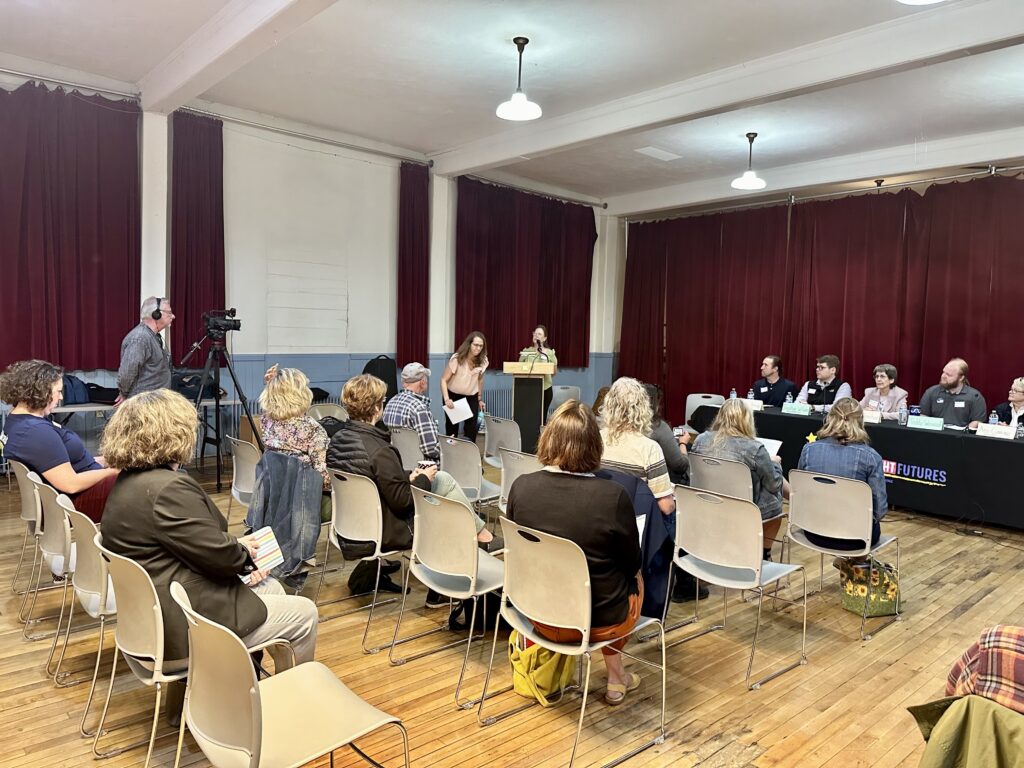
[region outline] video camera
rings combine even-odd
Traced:
[[[206,336],[213,341],[223,341],[227,332],[240,330],[242,321],[236,318],[236,308],[231,308],[224,310],[212,310],[202,314],[204,322]]]

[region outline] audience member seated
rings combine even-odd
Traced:
[[[777,355],[769,355],[763,359],[760,370],[761,378],[754,382],[751,387],[754,393],[754,398],[763,402],[767,406],[782,408],[788,393],[795,399],[798,393],[794,382],[782,377],[782,364],[781,357]]]
[[[313,603],[304,597],[286,595],[281,585],[264,571],[256,570],[252,559],[259,545],[250,537],[237,538],[227,533],[227,521],[196,480],[177,469],[194,455],[197,417],[195,407],[179,394],[163,388],[133,396],[120,405],[104,431],[102,446],[109,464],[121,471],[108,499],[102,527],[103,546],[140,564],[150,575],[159,598],[164,627],[165,671],[175,671],[187,667],[188,641],[185,616],[169,596],[171,582],[182,584],[197,612],[232,630],[249,648],[278,636],[289,641],[297,664],[313,660],[317,635],[318,613]],[[277,671],[291,666],[291,655],[285,647],[270,648]],[[238,576],[248,576],[248,587]]]
[[[872,546],[877,544],[880,534],[880,521],[888,510],[886,486],[881,455],[868,445],[869,439],[864,427],[863,412],[858,402],[852,398],[843,398],[835,403],[817,434],[817,439],[803,447],[797,469],[865,481],[871,488],[873,513]],[[839,550],[860,548],[862,543],[822,536],[809,532],[807,536],[810,541],[821,546]]]
[[[608,675],[606,702],[611,705],[621,704],[629,691],[635,690],[642,683],[639,675],[626,671],[620,653],[628,639],[622,636],[636,626],[643,600],[643,581],[640,573],[641,553],[633,505],[624,489],[618,483],[593,476],[600,466],[603,446],[600,432],[591,410],[577,400],[569,400],[556,410],[540,438],[537,455],[545,470],[516,478],[509,493],[507,516],[516,523],[571,540],[582,549],[586,557],[591,581],[592,618],[591,643],[621,638],[602,650]],[[538,624],[536,631],[555,642],[572,643],[581,640],[578,631]]]
[[[306,414],[313,400],[308,378],[302,371],[294,368],[280,368],[275,364],[264,375],[265,387],[259,397],[261,434],[266,449],[294,457],[316,469],[323,477],[323,490],[320,511],[321,520],[325,522],[331,520],[331,486],[326,464],[326,453],[329,439],[325,430],[316,420]]]
[[[103,456],[93,457],[76,434],[52,422],[49,416],[61,401],[63,390],[63,369],[44,361],[28,360],[11,364],[0,376],[0,400],[13,406],[0,437],[0,450],[6,458],[21,462],[31,471],[38,473],[45,482],[71,498],[76,508],[96,522],[100,522],[108,495],[118,474],[117,469],[109,468]]]
[[[688,432],[677,438],[673,435],[672,429],[663,418],[662,393],[659,387],[649,384],[644,384],[650,403],[652,411],[652,427],[649,435],[660,447],[667,465],[672,484],[688,484],[689,470],[689,463],[686,447],[691,438]]]
[[[342,393],[342,401],[350,417],[332,437],[328,448],[327,463],[329,468],[372,478],[378,489],[383,515],[382,550],[406,550],[411,547],[414,510],[412,485],[473,507],[450,473],[438,471],[436,465],[405,472],[398,451],[392,446],[388,426],[380,422],[387,390],[383,381],[369,374],[362,374],[346,381]],[[360,562],[349,578],[349,586],[353,594],[372,591],[376,576],[376,563]],[[373,552],[372,544],[342,540],[342,549],[347,559],[363,558]],[[500,542],[484,526],[484,521],[476,516],[478,540],[484,548],[499,548]],[[382,578],[380,589],[400,593],[401,587],[389,579]],[[430,607],[448,605],[448,600],[433,600],[428,596]]]
[[[816,379],[805,382],[796,398],[797,402],[811,404],[814,410],[819,412],[826,411],[838,400],[845,397],[852,397],[852,390],[849,384],[838,377],[838,371],[840,363],[839,358],[834,355],[824,355],[816,359]]]
[[[876,386],[867,388],[860,402],[861,407],[866,411],[880,411],[882,420],[897,420],[900,408],[907,408],[907,400],[909,393],[905,390],[895,385],[897,374],[896,368],[890,364],[881,364],[874,367],[873,376]]]
[[[430,400],[428,395],[430,371],[419,362],[408,363],[402,370],[401,375],[403,388],[399,394],[389,400],[384,408],[383,421],[389,427],[402,427],[416,430],[419,439],[420,450],[425,459],[436,462],[440,460],[437,425],[430,411]]]
[[[771,560],[771,543],[777,536],[781,523],[782,504],[784,495],[788,495],[788,488],[784,479],[780,456],[770,457],[764,445],[758,441],[752,412],[741,400],[727,400],[720,409],[710,429],[696,437],[692,453],[744,463],[749,469],[752,481],[754,503],[758,506],[763,520],[764,559]]]
[[[604,386],[599,389],[591,408],[599,426],[603,426],[603,419],[601,413],[604,401],[610,388],[609,386]]]
[[[1008,402],[1000,404],[996,407],[997,416],[1001,424],[1017,427],[1020,423],[1024,422],[1024,377],[1018,377],[1012,382],[1008,394]]]
[[[968,384],[968,365],[963,359],[955,358],[948,362],[941,372],[939,384],[929,387],[922,396],[920,404],[921,416],[942,417],[944,424],[975,429],[987,416],[987,408],[985,400],[981,393]]]

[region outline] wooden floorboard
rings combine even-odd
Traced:
[[[1024,583],[1016,577],[1024,566],[1024,535],[983,527],[984,536],[965,535],[949,522],[897,512],[884,527],[901,538],[905,619],[865,642],[859,641],[859,618],[840,609],[837,571],[825,563],[825,593],[809,598],[807,664],[749,692],[743,685],[757,607],[730,593],[727,628],[669,649],[668,741],[633,758],[628,765],[716,768],[897,768],[917,765],[924,746],[906,706],[941,696],[948,668],[984,627],[997,623],[1024,624]],[[480,728],[473,711],[457,711],[452,700],[463,649],[456,648],[393,668],[385,652],[365,656],[358,645],[367,616],[363,611],[320,623],[317,657],[366,700],[402,718],[409,731],[413,765],[441,768],[496,766],[519,768],[566,765],[578,714],[578,695],[549,710],[537,706],[491,727]],[[17,618],[19,600],[9,590],[22,539],[17,486],[0,478],[0,729],[7,739],[0,763],[5,768],[91,765],[90,742],[78,736],[78,723],[89,685],[56,689],[42,671],[50,641],[25,642]],[[659,713],[657,672],[634,662],[644,684],[621,708],[603,705],[604,669],[598,659],[576,765],[598,765],[652,737]],[[757,676],[794,658],[799,646],[800,611],[792,606],[774,613],[766,599],[754,671]],[[137,684],[121,663],[110,713],[115,721],[145,717],[152,705],[152,691]],[[441,625],[448,612],[422,609],[423,588],[413,587],[402,635]],[[63,668],[91,674],[96,629],[73,634]],[[463,689],[468,697],[480,693],[492,639],[492,634],[474,644]],[[388,767],[400,765],[401,747],[391,733],[364,738],[360,746]],[[669,642],[721,618],[721,592],[702,602],[700,622],[669,634]],[[390,641],[398,604],[375,611],[370,643]],[[158,738],[152,766],[173,765],[174,737]],[[818,558],[796,547],[795,560],[806,566],[810,589],[817,588]],[[113,631],[108,629],[96,713],[101,705],[112,657]],[[329,574],[321,598],[343,596],[346,572]],[[105,767],[141,765],[142,749],[103,761]],[[37,613],[51,613],[59,606],[60,590],[41,593]],[[511,692],[488,704],[488,714],[511,708],[524,701]],[[188,736],[182,766],[209,765]],[[405,645],[406,650],[428,648],[456,637],[446,632]],[[228,494],[215,493],[212,470],[199,477],[222,510],[227,508]],[[334,753],[337,768],[366,764],[345,748]],[[656,643],[632,644],[629,650],[653,661],[658,655]],[[147,734],[148,724],[137,724],[111,743],[124,743]],[[497,664],[492,686],[508,684],[509,674],[506,662]],[[322,607],[321,616],[333,616],[353,606],[353,602]],[[234,504],[232,529],[238,529],[245,510]],[[673,607],[673,619],[692,613],[692,604]],[[498,662],[505,657],[505,636],[498,643]],[[311,596],[316,586],[312,578],[303,593]],[[799,578],[795,578],[788,594],[798,593]],[[329,766],[327,757],[309,765]]]

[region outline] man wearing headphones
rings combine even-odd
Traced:
[[[128,333],[122,341],[120,365],[118,372],[119,402],[138,393],[170,387],[172,378],[170,354],[164,347],[161,332],[170,325],[175,317],[168,298],[150,296],[141,305],[141,322]]]

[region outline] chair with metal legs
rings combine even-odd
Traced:
[[[873,505],[871,488],[863,481],[800,470],[791,470],[789,479],[791,490],[789,513],[789,525],[786,538],[819,554],[820,564],[819,585],[815,595],[822,591],[825,555],[844,558],[868,557],[869,585],[876,571],[874,553],[895,542],[896,561],[895,572],[898,580],[900,576],[900,546],[898,536],[883,535],[872,547]],[[869,634],[865,633],[869,600],[865,599],[861,618],[860,633],[862,640],[869,640],[876,632],[903,618],[899,608],[900,595],[897,591],[894,615],[888,617]],[[850,541],[853,549],[835,549],[812,543],[807,533]]]
[[[745,679],[748,689],[754,689],[786,672],[806,664],[806,575],[801,565],[763,561],[763,536],[760,512],[754,502],[713,494],[699,489],[675,486],[676,507],[675,564],[698,580],[727,589],[758,591],[757,617]],[[777,597],[773,598],[794,605],[802,605],[803,611],[800,652],[797,660],[751,683],[750,679],[755,656],[765,589],[799,570],[803,576],[803,599],[799,602]],[[727,595],[723,595],[723,623],[711,626],[668,644],[672,647],[725,627],[727,616]],[[680,548],[688,554],[678,555]]]
[[[498,506],[502,513],[506,512],[508,496],[512,485],[519,476],[542,470],[543,466],[534,454],[530,454],[502,447],[499,451],[501,458],[501,482]]]
[[[419,461],[425,460],[421,450],[419,436],[415,429],[395,426],[389,428],[391,435],[392,444],[398,451],[402,462],[403,468],[410,472],[416,468]]]
[[[482,462],[478,446],[469,440],[449,437],[444,437],[439,440],[441,460],[440,469],[450,474],[465,493],[469,501],[477,507],[497,499],[500,494],[500,487],[483,478]]]
[[[396,659],[393,654],[397,645],[448,630],[447,622],[440,627],[398,640],[404,613],[410,575],[414,576],[429,589],[452,599],[473,601],[465,652],[455,692],[456,705],[462,709],[472,708],[479,700],[462,702],[459,698],[471,647],[480,597],[501,588],[504,566],[498,558],[480,549],[476,538],[475,513],[464,504],[412,487],[415,509],[412,550],[405,576],[401,606],[389,655],[391,665],[400,665],[461,644],[462,640],[456,640],[427,651]]]
[[[259,462],[261,454],[259,449],[251,443],[228,436],[232,454],[232,479],[228,509],[225,516],[229,525],[232,505],[236,501],[243,505],[248,506],[251,500],[256,478],[256,467]]]
[[[314,600],[317,607],[364,596],[365,594],[351,595],[323,603],[318,602],[329,560],[331,546],[342,552],[340,539],[356,542],[364,542],[373,546],[373,551],[359,560],[363,562],[376,561],[377,567],[375,584],[370,603],[334,616],[319,619],[322,622],[369,608],[369,612],[362,639],[362,651],[370,655],[390,646],[384,644],[370,648],[365,647],[375,607],[395,602],[395,597],[379,603],[378,599],[383,559],[400,554],[396,551],[382,551],[383,515],[380,497],[375,483],[368,477],[331,470],[332,495],[332,517],[324,563]]]
[[[182,585],[173,582],[170,594],[185,614],[189,633],[189,659],[188,680],[174,766],[178,765],[186,725],[214,768],[295,768],[330,752],[332,766],[334,750],[347,746],[373,765],[379,765],[359,749],[354,741],[385,726],[393,726],[401,733],[404,765],[409,766],[408,734],[400,719],[373,707],[344,685],[326,666],[314,661],[299,664],[260,681],[256,675],[247,648],[234,633],[195,612]]]
[[[591,600],[590,577],[586,557],[580,547],[572,541],[518,525],[506,518],[500,520],[505,543],[504,586],[500,614],[518,633],[533,642],[554,652],[585,659],[585,671],[582,676],[582,703],[568,768],[573,765],[585,716],[593,654],[615,641],[590,643],[591,621]],[[660,724],[655,737],[605,764],[605,768],[617,765],[651,747],[663,743],[666,737],[666,673],[664,635],[660,632],[660,664],[620,651],[621,655],[661,670],[661,701]],[[482,725],[490,725],[525,709],[537,702],[484,718],[483,713],[485,701],[511,689],[507,687],[488,695],[487,691],[497,647],[498,629],[496,625],[490,658],[477,714]],[[534,622],[577,630],[581,636],[579,643],[556,643],[535,630]],[[651,626],[661,629],[661,621],[642,616],[629,635]]]
[[[39,554],[31,582],[31,598],[25,618],[23,633],[26,640],[54,639],[46,664],[46,673],[51,676],[51,665],[67,602],[67,590],[75,565],[75,549],[71,540],[70,527],[63,508],[58,502],[59,492],[45,483],[33,481],[40,504],[41,516],[36,538]],[[57,614],[43,617],[33,617],[40,589],[39,584],[45,565],[57,585],[61,587],[62,597],[60,609]],[[29,633],[29,626],[54,618],[58,621],[53,632]]]
[[[501,449],[509,449],[516,452],[521,452],[521,434],[519,426],[514,420],[495,417],[485,413],[484,419],[486,428],[484,454],[484,461],[500,470],[503,466]]]
[[[39,509],[39,501],[32,482],[29,478],[30,470],[23,463],[13,459],[7,459],[8,465],[15,475],[20,496],[20,516],[25,528],[19,559],[11,584],[11,591],[15,594],[20,594],[17,589],[17,584],[25,558],[26,550],[29,544],[29,537],[35,535],[37,521],[41,513]],[[38,553],[33,538],[33,549]],[[33,560],[32,570],[36,565]],[[38,475],[34,475],[38,481]]]

